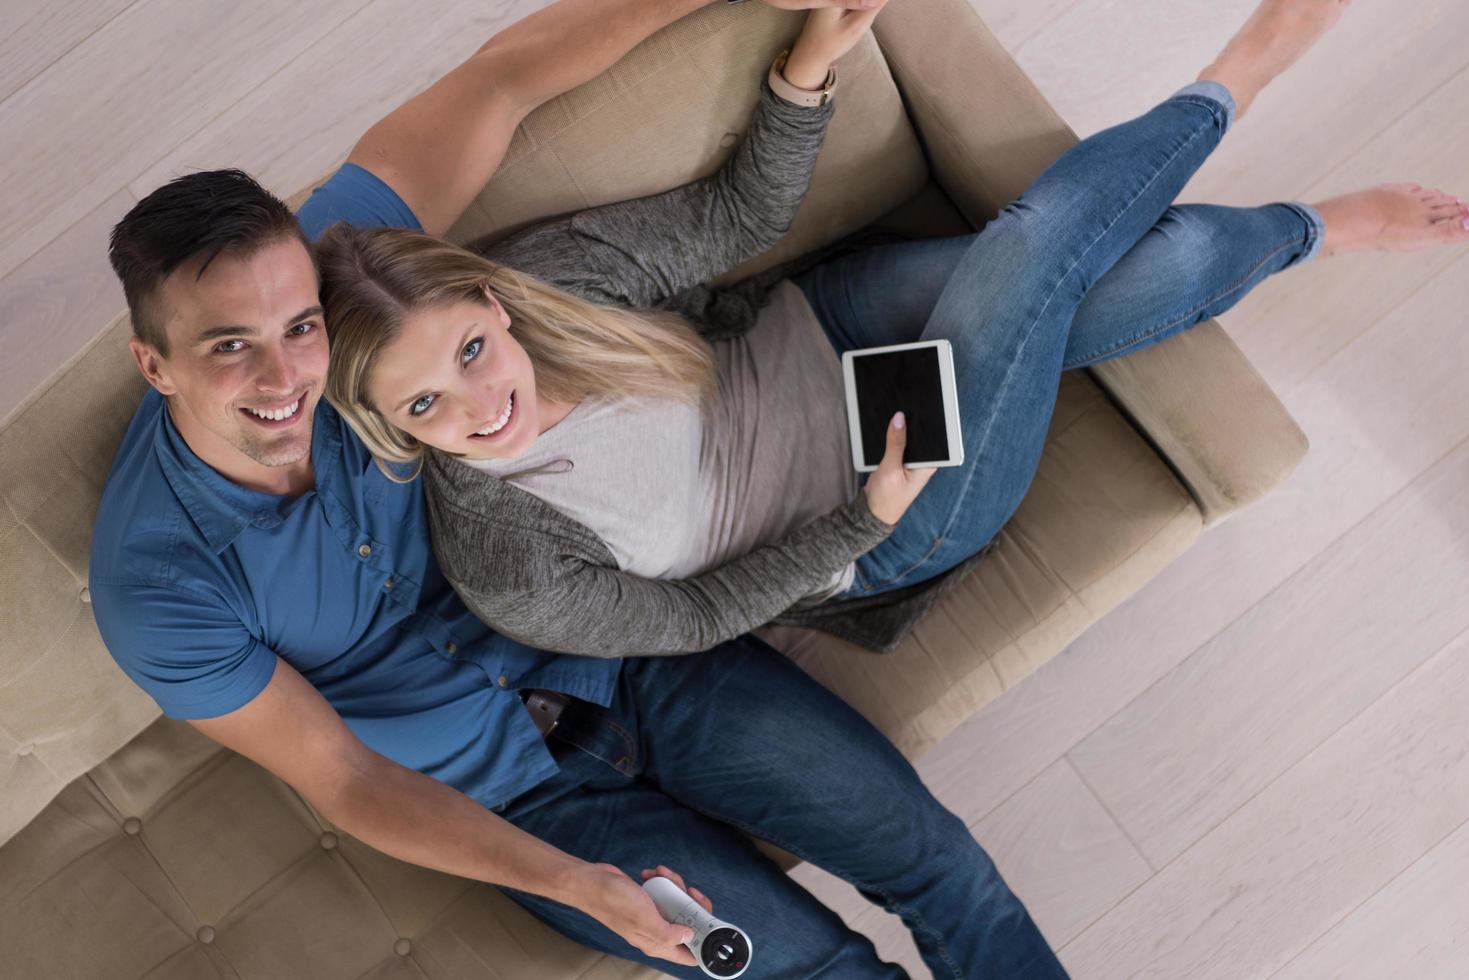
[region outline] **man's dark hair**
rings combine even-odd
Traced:
[[[167,357],[167,339],[156,298],[163,281],[181,265],[199,256],[205,257],[196,279],[222,251],[247,256],[283,238],[295,237],[310,248],[297,220],[285,203],[241,170],[227,169],[188,174],[168,182],[139,201],[111,231],[109,258],[124,291],[136,336]]]

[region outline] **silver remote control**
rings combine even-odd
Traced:
[[[740,929],[711,915],[672,880],[661,876],[656,876],[643,883],[643,887],[653,900],[660,913],[669,922],[690,927],[693,931],[693,937],[686,944],[707,976],[728,980],[741,976],[751,961],[752,945],[748,936]]]

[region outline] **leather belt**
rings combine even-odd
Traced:
[[[570,696],[558,692],[536,689],[526,689],[521,692],[523,701],[543,739],[547,737],[556,727],[564,710],[569,706],[572,700]]]

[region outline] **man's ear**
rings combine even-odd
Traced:
[[[177,389],[169,379],[166,360],[156,349],[136,336],[129,338],[129,347],[142,374],[147,382],[166,397],[176,393]]]

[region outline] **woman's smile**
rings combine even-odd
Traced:
[[[512,427],[512,422],[517,418],[515,392],[512,391],[500,416],[478,431],[471,433],[469,438],[481,440],[493,440],[503,437]]]

